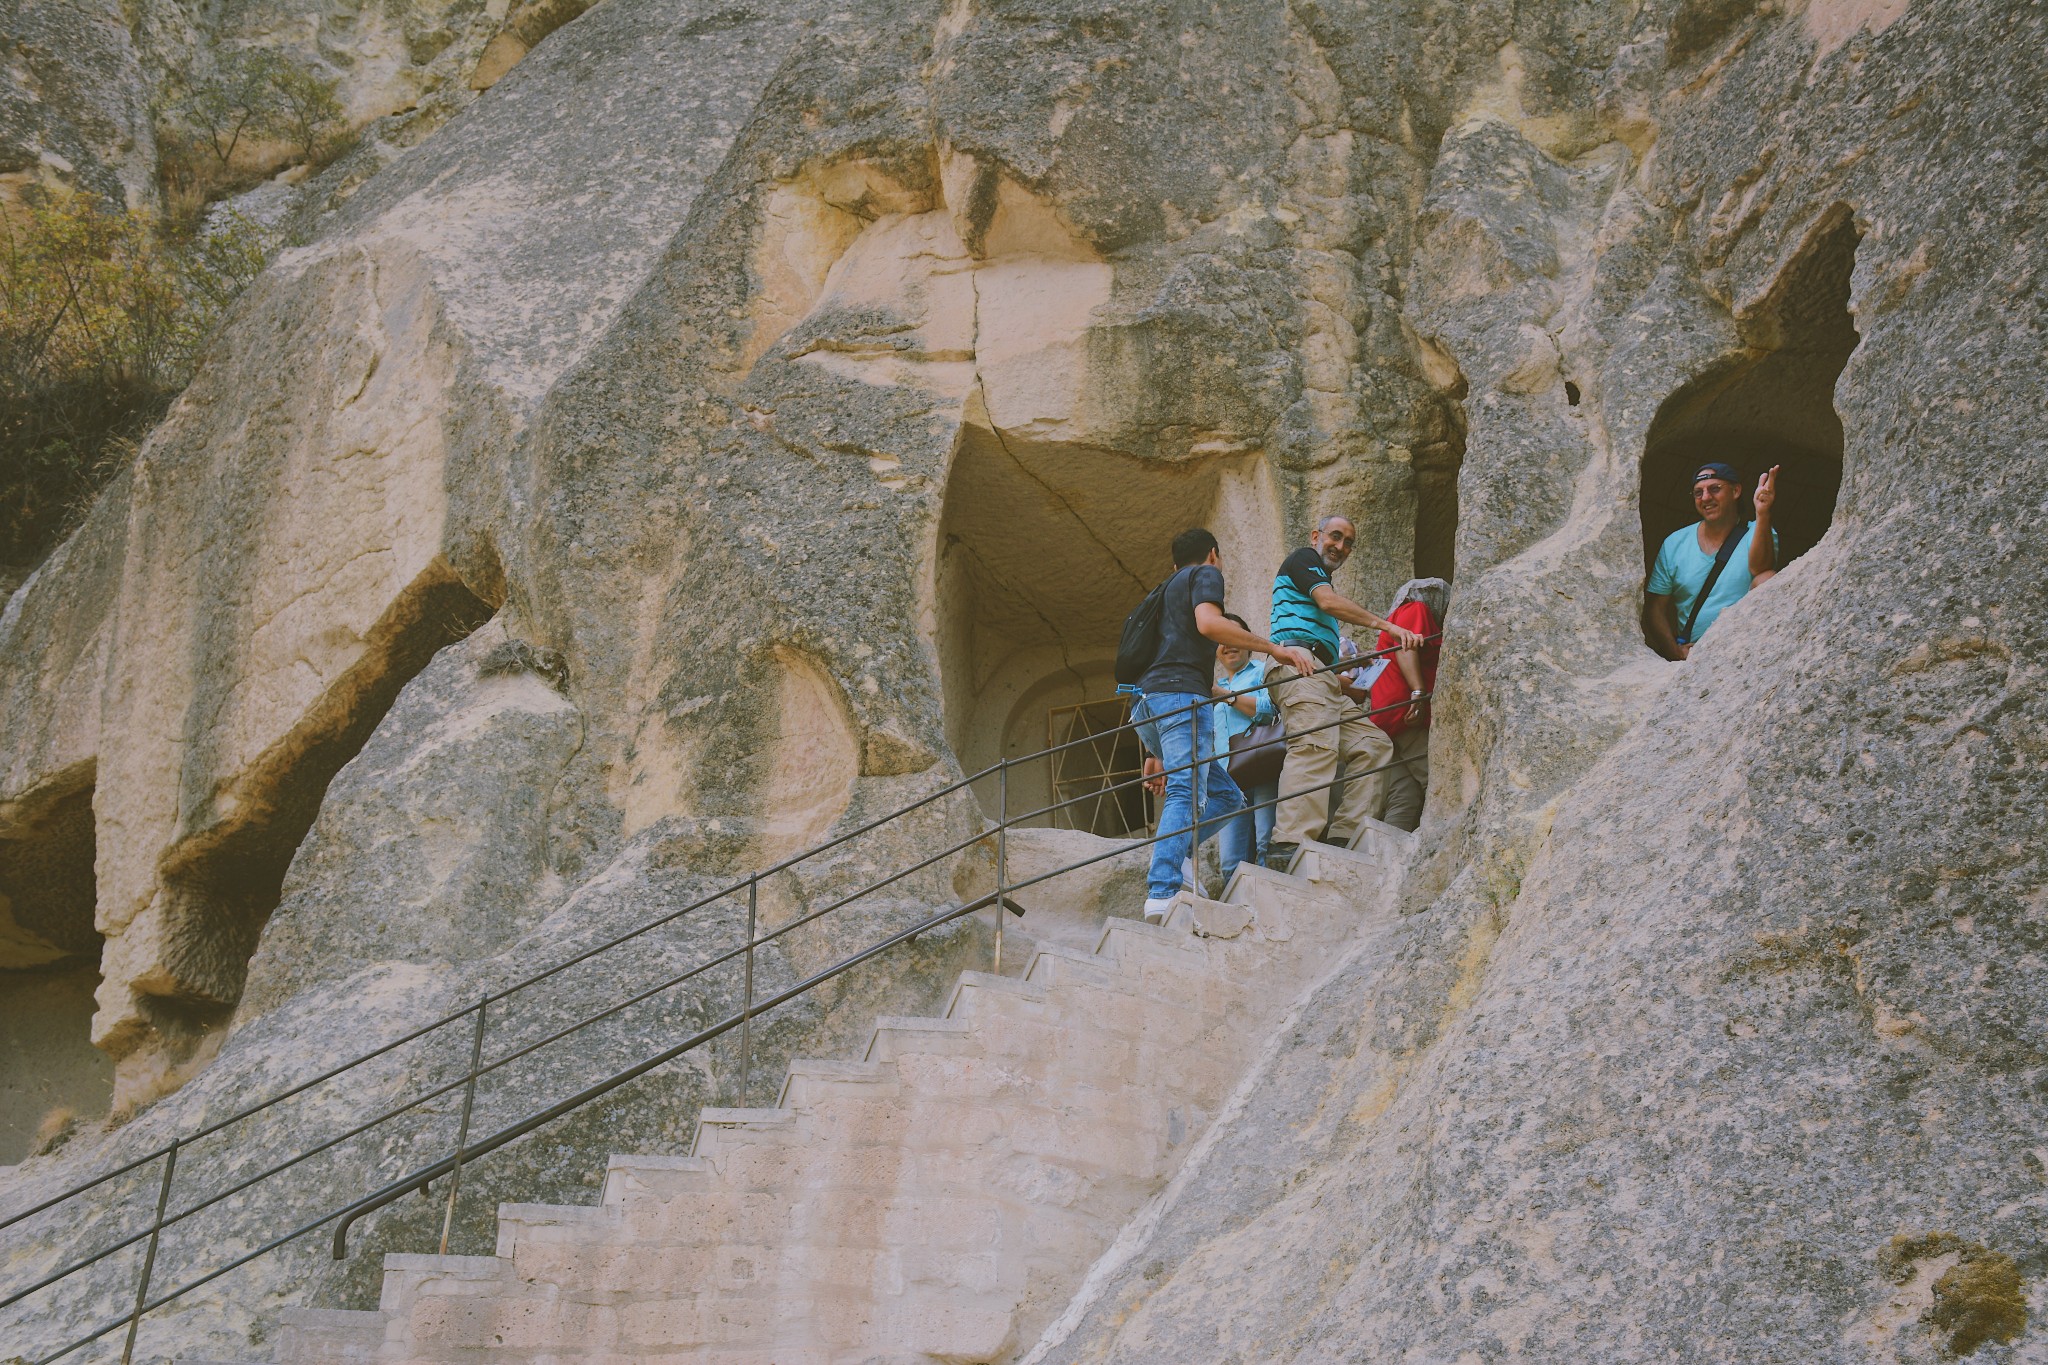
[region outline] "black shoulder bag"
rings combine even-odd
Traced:
[[[1693,628],[1704,605],[1739,543],[1744,539],[1751,523],[1745,522],[1725,539],[1717,553],[1710,571],[1676,639],[1678,645],[1689,645],[1692,641]]]
[[[1167,591],[1188,568],[1176,571],[1147,594],[1128,616],[1123,626],[1113,669],[1116,682],[1123,685],[1134,685],[1155,663],[1162,645],[1161,623]]]

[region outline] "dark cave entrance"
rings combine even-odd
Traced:
[[[1124,616],[1170,568],[1171,535],[1189,526],[1207,525],[1221,541],[1231,607],[1262,629],[1267,613],[1268,566],[1281,558],[1279,498],[1263,456],[1242,455],[1173,462],[1141,459],[1123,452],[1036,440],[970,422],[964,428],[947,477],[933,573],[937,638],[949,742],[967,772],[1071,741],[1082,741],[1053,761],[1035,761],[1010,770],[1008,796],[1011,813],[1073,800],[1072,807],[1034,822],[1116,838],[1143,830],[1149,811],[1140,793],[1108,789],[1137,772],[1141,753],[1131,733],[1109,735],[1125,718],[1126,700],[1117,694],[1112,665]],[[994,783],[976,788],[991,815],[996,811]]]
[[[14,803],[0,831],[0,1164],[11,1164],[60,1140],[73,1122],[105,1117],[112,1099],[113,1063],[91,1040],[102,938],[95,928],[93,780],[89,769],[68,775],[32,797]]]
[[[1641,507],[1646,571],[1668,534],[1695,521],[1689,477],[1701,462],[1720,459],[1744,473],[1751,492],[1760,471],[1781,466],[1774,518],[1780,541],[1780,569],[1816,545],[1831,524],[1843,473],[1843,426],[1833,403],[1835,385],[1859,339],[1848,310],[1851,271],[1860,236],[1846,207],[1839,207],[1823,220],[1781,275],[1763,304],[1742,325],[1745,348],[1678,390],[1660,408],[1650,427],[1641,464]]]
[[[1411,455],[1416,487],[1413,546],[1413,577],[1437,577],[1455,582],[1455,545],[1459,516],[1458,485],[1467,443],[1467,422],[1463,405],[1468,388],[1461,374],[1430,411],[1425,440],[1418,442]]]

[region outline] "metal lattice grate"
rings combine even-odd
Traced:
[[[1082,830],[1103,837],[1123,837],[1148,831],[1151,822],[1150,799],[1140,785],[1110,791],[1111,787],[1141,775],[1144,751],[1135,731],[1129,728],[1130,698],[1121,696],[1048,708],[1048,747],[1053,749],[1050,775],[1055,803],[1074,801],[1055,812],[1056,827]]]

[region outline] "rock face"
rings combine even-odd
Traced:
[[[532,52],[388,166],[364,162],[244,301],[196,381],[126,474],[0,616],[0,951],[11,968],[99,956],[94,1041],[117,1061],[115,1131],[90,1126],[15,1173],[5,1205],[18,1208],[626,928],[922,797],[920,812],[760,884],[765,922],[781,925],[896,867],[976,839],[995,793],[954,779],[1047,743],[1048,708],[1105,694],[1118,623],[1185,523],[1218,530],[1234,609],[1259,624],[1271,569],[1319,511],[1352,514],[1363,536],[1339,587],[1377,606],[1410,574],[1456,574],[1424,829],[1396,929],[1337,973],[1216,1136],[1026,1356],[1040,1361],[2043,1358],[2044,918],[2039,490],[2042,14],[2024,4],[1873,0],[1553,6],[869,1],[840,7],[610,0],[537,41],[555,10],[468,16],[464,42]],[[1800,556],[1675,665],[1651,655],[1636,626],[1645,551],[1676,525],[1672,483],[1702,450],[1785,467]],[[564,1200],[617,1149],[660,1151],[733,1076],[724,1051],[645,1084],[476,1174],[491,1198]],[[368,1269],[323,1273],[307,1250],[262,1262],[145,1327],[151,1351],[236,1358],[287,1305],[367,1307]],[[61,69],[85,114],[8,118],[8,142],[122,179],[145,133],[114,30]],[[763,1046],[823,1052],[875,1013],[914,1010],[986,944],[967,927],[820,996]],[[790,981],[988,876],[980,853],[934,865],[783,946],[764,971]],[[611,1031],[600,1048],[496,1081],[489,1113],[509,1118],[729,1008],[735,980]],[[223,1140],[219,1171],[289,1150],[462,1061],[453,1031],[434,1053]],[[183,1232],[169,1262],[361,1191],[368,1174],[326,1168]],[[2,1312],[41,1339],[133,1298],[112,1268]],[[738,930],[730,899],[649,944],[646,980],[723,950]],[[10,1278],[91,1248],[74,1219],[4,1230]],[[536,1003],[518,1038],[567,1022],[618,984],[591,979]],[[371,1227],[366,1248],[424,1249],[436,1230],[414,1201]],[[1053,777],[1026,765],[1010,781],[1011,813],[1054,798]],[[95,1196],[103,1210],[144,1201],[141,1175]],[[52,869],[33,895],[4,880],[17,865]]]
[[[145,206],[155,199],[156,154],[147,80],[120,5],[89,0],[58,0],[54,3],[8,4],[0,15],[0,198],[10,198],[27,184],[69,183],[85,188],[123,206]]]

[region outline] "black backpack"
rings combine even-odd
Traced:
[[[1161,623],[1166,593],[1172,583],[1188,570],[1184,569],[1176,572],[1148,593],[1127,617],[1123,626],[1114,666],[1114,676],[1117,684],[1134,685],[1156,662],[1162,643]]]

